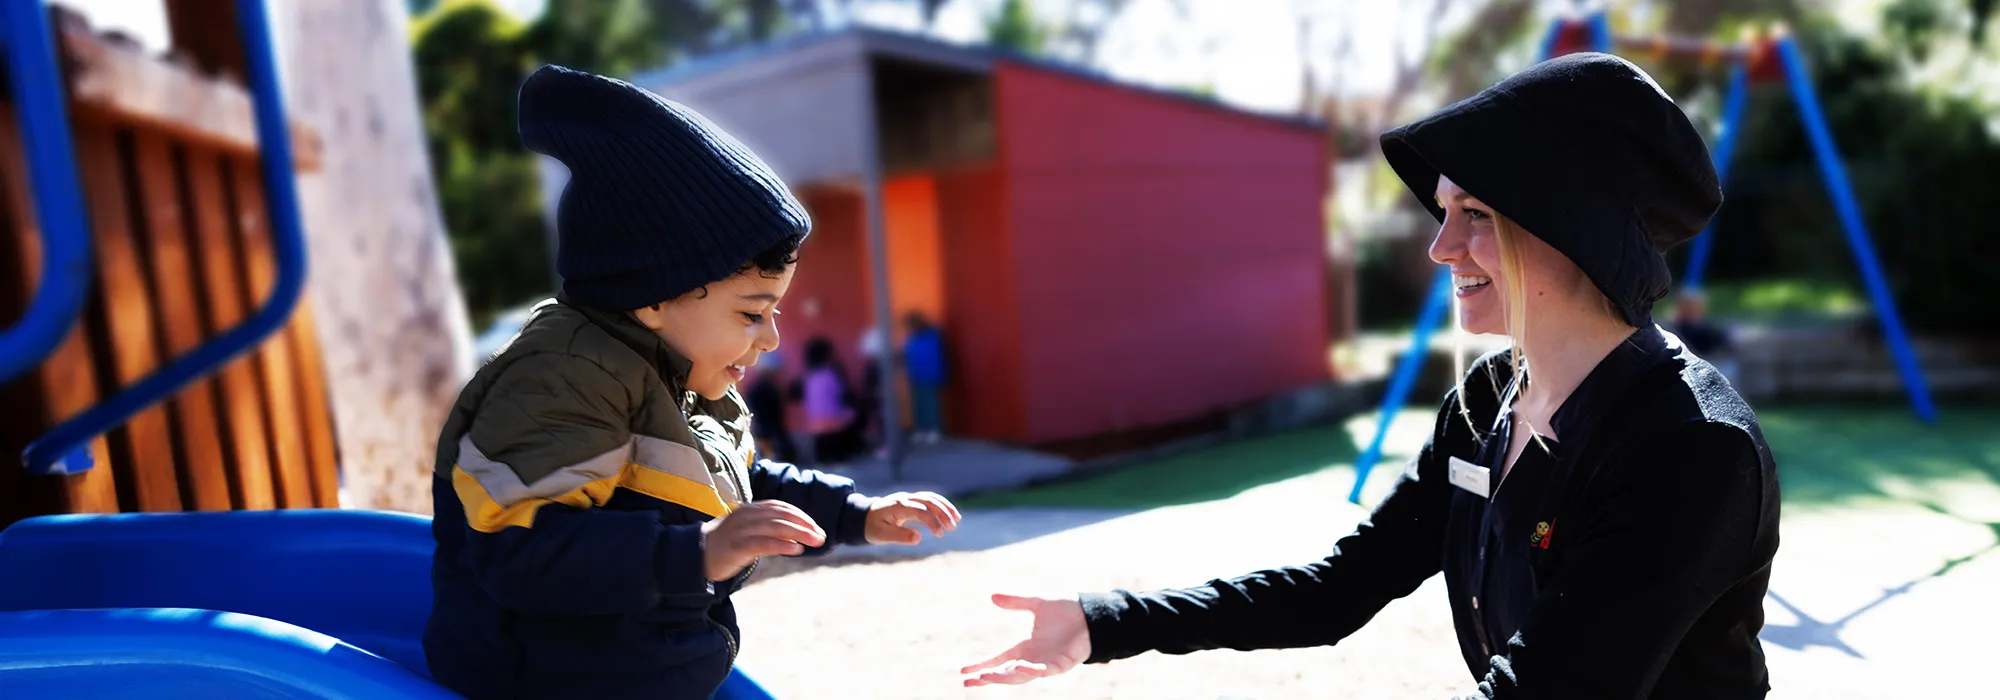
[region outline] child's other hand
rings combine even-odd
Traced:
[[[925,524],[933,535],[940,537],[956,528],[961,519],[960,511],[943,496],[930,492],[896,493],[877,499],[871,508],[866,521],[866,539],[871,544],[895,544],[914,545],[921,541],[923,535],[914,528],[905,526],[906,522],[914,520]]]
[[[725,581],[735,576],[759,557],[773,555],[799,555],[807,547],[824,545],[826,534],[806,513],[783,501],[765,500],[744,505],[725,515],[704,524],[705,544],[703,558],[705,577],[712,581]]]

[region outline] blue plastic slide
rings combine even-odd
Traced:
[[[402,666],[325,635],[261,617],[192,609],[112,609],[104,610],[53,610],[0,613],[0,698],[127,698],[153,700],[236,698],[248,700],[333,699],[449,699],[455,695]]]
[[[429,570],[433,546],[429,518],[388,512],[321,510],[53,516],[24,520],[0,533],[0,698],[448,698],[454,696],[429,680],[420,640],[431,602]],[[769,700],[769,695],[739,672],[714,697],[730,700]]]

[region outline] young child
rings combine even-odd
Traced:
[[[743,584],[758,557],[818,552],[836,544],[917,543],[913,520],[940,536],[960,522],[955,506],[933,493],[861,497],[846,478],[755,460],[748,413],[733,386],[759,356],[779,346],[775,308],[786,293],[809,221],[803,207],[758,157],[698,114],[624,82],[549,65],[529,76],[520,93],[520,132],[528,148],[563,161],[572,173],[558,209],[563,296],[540,307],[515,340],[480,370],[465,388],[440,436],[436,466],[434,603],[423,641],[436,680],[470,698],[708,698],[728,675],[738,650],[738,629],[729,596]]]

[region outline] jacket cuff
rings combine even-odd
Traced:
[[[718,582],[712,582],[716,598],[720,599],[729,597],[742,588],[754,574],[763,559],[753,560],[751,564],[726,581]]]
[[[657,543],[655,556],[662,606],[682,608],[708,608],[717,598],[717,586],[705,578],[705,533],[699,524],[665,526]]]
[[[1136,621],[1130,595],[1122,591],[1079,594],[1092,652],[1084,664],[1100,664],[1137,655],[1145,649],[1133,647],[1132,639],[1144,637],[1135,633]]]
[[[840,515],[838,525],[834,533],[829,533],[829,538],[838,537],[838,544],[851,545],[868,545],[866,529],[867,518],[871,508],[877,499],[857,493],[848,495]]]

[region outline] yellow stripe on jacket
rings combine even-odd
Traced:
[[[592,481],[553,498],[526,498],[505,507],[498,504],[476,478],[462,468],[454,467],[452,476],[453,488],[465,511],[468,524],[475,530],[487,533],[497,532],[507,527],[532,528],[536,512],[544,505],[554,503],[580,509],[602,506],[610,499],[617,488],[623,488],[669,503],[689,508],[713,517],[720,517],[733,509],[712,486],[629,462],[614,477]]]

